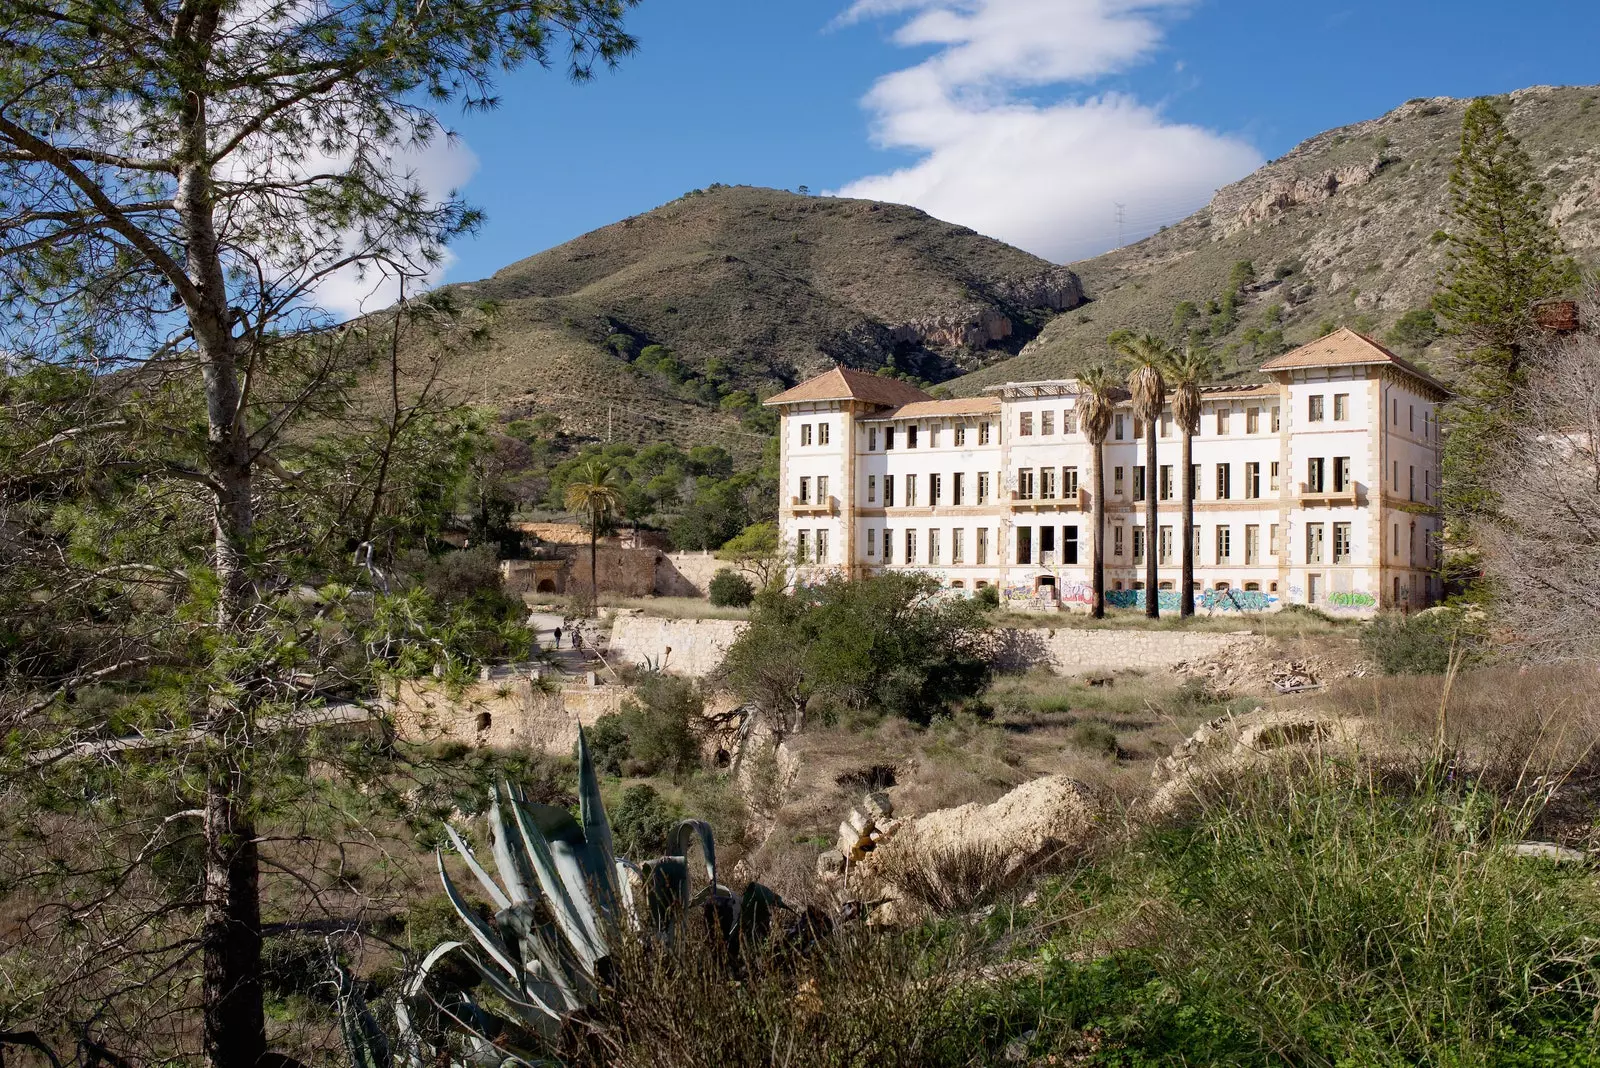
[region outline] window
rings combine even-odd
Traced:
[[[811,478],[803,476],[799,478],[798,485],[799,490],[798,499],[799,504],[805,505],[810,503],[810,496]]]
[[[1269,528],[1269,544],[1268,551],[1274,558],[1281,552],[1280,529],[1279,524],[1271,524]]]
[[[828,530],[819,528],[815,533],[815,561],[819,564],[826,564],[828,560]]]
[[[979,527],[976,532],[976,539],[975,548],[976,556],[975,560],[978,565],[987,565],[988,549],[988,528]]]
[[[1260,582],[1255,581],[1248,581],[1243,584],[1243,589],[1248,592],[1259,592],[1261,588]]]
[[[905,506],[914,508],[917,504],[917,490],[918,476],[915,474],[908,474],[904,476],[905,478]]]
[[[1219,525],[1216,529],[1216,563],[1220,565],[1231,561],[1231,527],[1226,525]]]
[[[1415,567],[1417,554],[1416,549],[1416,525],[1414,521],[1409,524],[1409,536],[1408,540],[1409,548],[1409,563]]]
[[[1125,417],[1122,413],[1114,416],[1114,440],[1124,440],[1126,436],[1125,429]]]
[[[882,541],[883,553],[883,564],[888,565],[893,563],[893,541],[892,530],[888,528],[884,528]]]
[[[1261,497],[1261,466],[1259,462],[1250,462],[1245,464],[1245,473],[1244,494],[1246,498],[1254,499]]]
[[[1216,475],[1216,499],[1221,500],[1231,499],[1231,464],[1218,464]]]
[[[866,554],[869,559],[876,555],[876,528],[868,527],[866,530]]]
[[[808,423],[800,426],[800,444],[803,446],[811,446],[813,439],[813,425]]]
[[[1325,491],[1325,458],[1309,458],[1308,465],[1306,488],[1308,493],[1320,493]]]
[[[1189,489],[1189,493],[1192,500],[1201,498],[1201,464],[1192,464],[1190,468]]]
[[[1133,436],[1135,440],[1143,440],[1144,434],[1144,425],[1142,420],[1136,413],[1133,417],[1132,428]]]
[[[940,424],[936,423],[930,423],[929,432],[929,448],[939,448],[939,440]]]
[[[866,499],[869,504],[876,503],[877,499],[877,476],[873,475],[869,475],[867,479],[867,492]]]
[[[885,508],[895,506],[895,476],[891,475],[885,475],[883,481],[883,501]]]
[[[1113,494],[1120,497],[1124,494],[1125,470],[1123,466],[1115,466],[1113,473]]]
[[[940,548],[940,533],[938,529],[929,529],[927,564],[938,565],[941,561]]]
[[[931,473],[929,477],[929,504],[936,506],[941,502],[942,482],[942,475],[938,473]]]
[[[1062,434],[1067,435],[1077,433],[1077,416],[1074,410],[1069,409],[1062,412]]]
[[[1415,466],[1411,464],[1408,468],[1408,499],[1414,501],[1415,499]]]
[[[1415,433],[1415,409],[1414,405],[1408,405],[1408,432]]]
[[[951,563],[958,565],[964,563],[963,529],[956,528],[952,530],[951,545]]]
[[[817,430],[817,440],[819,445],[826,445],[830,443],[830,424],[825,422],[818,424]]]
[[[1043,499],[1054,499],[1056,495],[1056,473],[1054,468],[1039,468],[1039,496]]]
[[[1325,523],[1311,523],[1306,525],[1306,563],[1311,564],[1319,564],[1324,562],[1324,549]]]
[[[1431,501],[1432,489],[1431,470],[1425,469],[1424,474],[1424,479],[1425,501]]]
[[[1063,467],[1061,473],[1061,493],[1064,498],[1077,498],[1079,493],[1079,475],[1077,467]]]
[[[1024,411],[1019,414],[1019,436],[1033,436],[1033,412]]]
[[[1164,500],[1171,500],[1174,496],[1174,478],[1172,465],[1160,465],[1159,470],[1159,481],[1158,485],[1159,499]]]
[[[1348,522],[1335,522],[1333,526],[1333,564],[1342,564],[1350,562],[1352,549],[1352,524]]]
[[[952,504],[956,506],[961,506],[964,502],[964,473],[960,472],[955,472],[952,477]]]
[[[1169,525],[1164,525],[1158,528],[1158,560],[1163,565],[1171,565],[1173,561],[1174,540],[1173,535],[1173,527]]]
[[[1246,409],[1246,434],[1256,434],[1260,432],[1260,409],[1257,407],[1251,407]]]
[[[979,425],[978,445],[989,445],[991,434],[991,425],[989,421],[981,421]]]
[[[1039,530],[1038,546],[1039,552],[1039,563],[1047,565],[1054,563],[1053,557],[1055,552],[1055,538],[1056,528],[1052,526],[1041,526]]]
[[[1219,435],[1227,435],[1230,431],[1230,423],[1231,409],[1227,407],[1218,407],[1216,410],[1216,433]]]
[[[1431,440],[1431,411],[1425,409],[1424,416],[1424,440]]]
[[[1325,398],[1321,395],[1315,395],[1308,398],[1308,422],[1322,422],[1324,418],[1324,406]]]
[[[953,434],[954,436],[954,445],[957,447],[963,447],[966,443],[966,426],[963,424],[957,424],[954,428]]]
[[[1121,525],[1117,525],[1113,527],[1113,555],[1120,557],[1124,555],[1124,534],[1125,528]]]
[[[1202,533],[1203,527],[1197,523],[1194,526],[1190,545],[1192,562],[1197,565],[1201,563],[1201,549]]]
[[[1017,488],[1017,500],[1032,500],[1035,492],[1035,471],[1031,469],[1022,469],[1018,471]]]
[[[917,448],[918,444],[918,435],[919,429],[918,425],[913,424],[906,427],[906,448],[911,449]]]
[[[1393,398],[1391,404],[1391,425],[1398,425],[1398,398]]]
[[[1146,487],[1145,486],[1145,469],[1142,465],[1133,467],[1133,498],[1136,502],[1145,500]]]
[[[903,558],[905,563],[909,565],[915,563],[916,559],[916,532],[908,529],[905,533],[905,550]]]
[[[1280,490],[1279,477],[1279,462],[1271,462],[1269,469],[1269,492],[1276,493]]]
[[[816,486],[817,502],[820,506],[828,504],[828,476],[818,476],[816,480]]]
[[[979,472],[977,479],[977,502],[980,506],[988,501],[990,494],[990,476],[988,472]]]
[[[1392,488],[1397,493],[1399,488],[1398,475],[1398,460],[1392,461]]]
[[[1145,529],[1141,526],[1133,526],[1132,531],[1132,549],[1133,563],[1138,566],[1144,562],[1145,550]]]
[[[1391,555],[1398,556],[1400,551],[1399,546],[1399,530],[1398,523],[1394,523],[1392,527]]]
[[[809,532],[803,529],[796,532],[796,555],[797,561],[803,563],[809,559],[810,546],[809,543]]]
[[[1070,565],[1078,564],[1079,537],[1078,528],[1075,524],[1062,527],[1062,563]]]
[[[1173,417],[1171,411],[1163,411],[1160,420],[1160,428],[1159,432],[1161,437],[1168,437],[1172,436],[1173,430]]]
[[[1050,436],[1054,434],[1054,411],[1043,411],[1040,416],[1040,432],[1042,436]]]
[[[1280,410],[1275,407],[1271,411],[1271,433],[1277,433],[1280,431]]]
[[[1016,530],[1016,554],[1015,559],[1017,564],[1032,564],[1032,528],[1028,526],[1018,526]]]
[[[1352,476],[1352,457],[1335,457],[1333,471],[1333,491],[1342,493],[1353,489]]]
[[[893,450],[895,446],[895,428],[892,426],[884,428],[884,447],[885,451]]]
[[[1349,421],[1349,404],[1350,394],[1334,394],[1333,415],[1334,421]]]
[[[1245,555],[1244,564],[1249,565],[1259,564],[1261,551],[1260,538],[1260,526],[1256,524],[1249,524],[1244,527],[1245,533],[1244,547]]]
[[[868,447],[869,451],[876,451],[878,448],[878,429],[874,427],[868,429]]]

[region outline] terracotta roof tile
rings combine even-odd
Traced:
[[[1275,371],[1334,366],[1392,365],[1398,367],[1435,390],[1448,395],[1449,389],[1430,375],[1392,352],[1373,339],[1348,328],[1341,328],[1332,333],[1267,361],[1260,366],[1262,371]]]
[[[888,407],[896,407],[932,399],[926,392],[898,380],[841,367],[835,367],[765,401],[766,407],[805,402],[844,400],[857,400]]]
[[[999,413],[1001,401],[996,397],[972,397],[943,400],[931,400],[914,402],[872,417],[877,420],[932,418]]]

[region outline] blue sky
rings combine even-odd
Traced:
[[[855,0],[697,0],[644,0],[630,18],[642,50],[616,70],[577,86],[553,72],[525,70],[503,81],[498,112],[449,117],[466,150],[438,170],[489,216],[483,232],[455,247],[448,280],[470,280],[587,231],[717,181],[853,193],[902,200],[1059,261],[1093,254],[1117,243],[1114,202],[1124,203],[1127,241],[1200,207],[1213,189],[1326,128],[1375,116],[1415,96],[1492,94],[1528,85],[1600,83],[1600,4],[1529,0],[1513,8],[1483,0],[1304,3],[1238,0]]]

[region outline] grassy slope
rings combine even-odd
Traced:
[[[1426,307],[1445,257],[1445,247],[1428,239],[1447,223],[1447,181],[1467,100],[1439,98],[1409,102],[1379,118],[1319,134],[1233,186],[1221,190],[1208,208],[1137,244],[1074,265],[1093,303],[1055,319],[1021,354],[950,383],[955,392],[968,395],[1005,381],[1060,377],[1109,352],[1103,339],[1119,326],[1168,332],[1174,305],[1182,299],[1202,303],[1221,294],[1233,263],[1250,259],[1265,284],[1279,265],[1298,265],[1295,275],[1246,296],[1238,327],[1223,342],[1234,341],[1273,304],[1285,305],[1284,341],[1291,345],[1313,339],[1325,321],[1385,331],[1407,310]],[[1571,250],[1592,263],[1600,245],[1600,87],[1526,89],[1498,100],[1549,188],[1552,211]],[[1369,183],[1343,187],[1330,198],[1299,203],[1237,230],[1238,211],[1281,183],[1320,176],[1343,167],[1367,165],[1378,158],[1386,161]],[[1268,355],[1245,348],[1237,354],[1231,370],[1242,377]]]

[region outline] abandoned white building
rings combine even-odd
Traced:
[[[1092,598],[1092,450],[1075,417],[1079,388],[1074,380],[1007,383],[978,398],[940,400],[897,380],[837,367],[766,401],[781,414],[780,529],[797,556],[798,582],[833,573],[856,577],[886,569],[926,571],[952,589],[976,590],[993,584],[1014,608],[1087,608]],[[1343,329],[1265,362],[1261,384],[1206,386],[1201,427],[1193,442],[1196,605],[1203,611],[1265,610],[1296,603],[1361,614],[1388,607],[1422,607],[1437,598],[1439,439],[1437,407],[1449,394],[1437,380],[1363,335]],[[1113,605],[1142,604],[1145,552],[1157,553],[1162,607],[1176,607],[1182,537],[1181,486],[1175,481],[1181,438],[1168,409],[1159,422],[1158,471],[1144,470],[1143,428],[1124,399],[1104,445],[1106,589]],[[1160,516],[1155,532],[1144,528],[1144,494],[1155,492]]]

